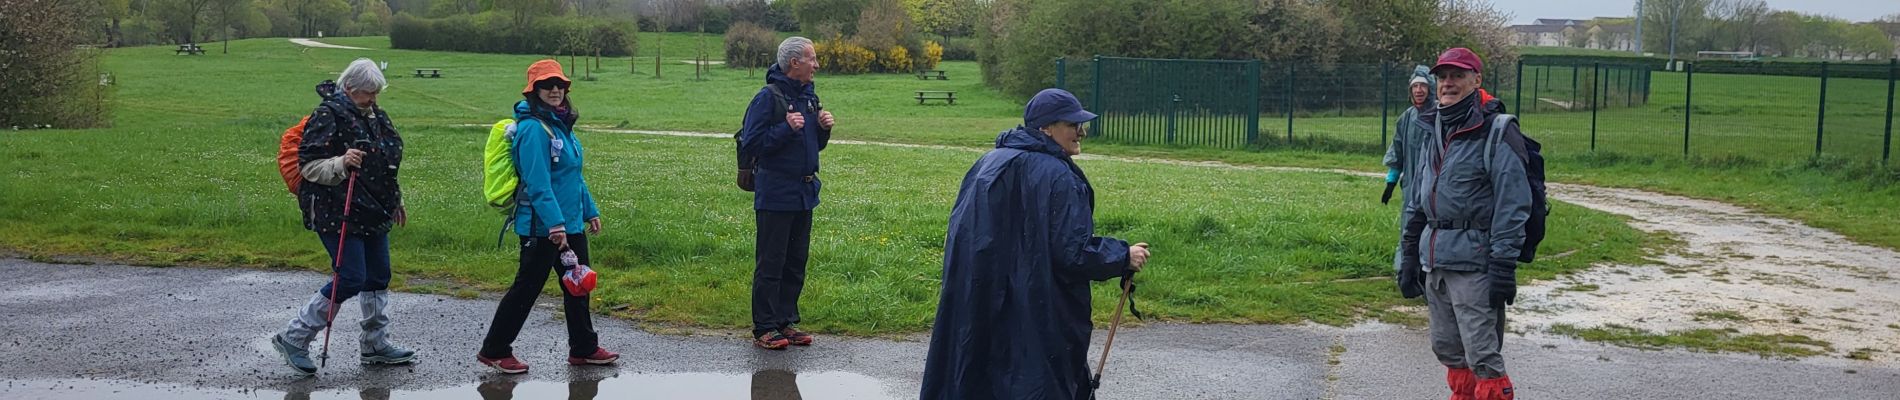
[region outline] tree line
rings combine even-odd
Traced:
[[[1646,28],[1642,35],[1644,51],[1659,54],[1673,54],[1673,58],[1685,58],[1697,51],[1745,51],[1768,56],[1843,59],[1892,58],[1896,44],[1892,38],[1900,36],[1900,13],[1888,15],[1869,22],[1855,23],[1839,18],[1770,8],[1764,0],[1643,0],[1636,8]]]

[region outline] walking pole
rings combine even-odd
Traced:
[[[339,273],[344,251],[347,247],[345,242],[351,203],[353,197],[354,183],[359,173],[352,171],[346,183],[346,195],[344,200],[343,219],[340,226],[335,257],[333,261],[332,281],[331,285],[332,289],[329,299],[331,303],[326,320],[324,342],[320,358],[320,367],[327,368],[328,348],[335,315],[340,304],[336,299],[339,282]]]
[[[1122,277],[1122,291],[1121,296],[1112,318],[1111,328],[1107,337],[1102,355],[1098,361],[1098,366],[1091,379],[1089,400],[1096,399],[1095,392],[1100,386],[1103,373],[1116,334],[1122,319],[1123,309],[1127,307],[1133,287],[1133,276],[1131,272]],[[1137,243],[1136,246],[1147,248],[1147,243]]]

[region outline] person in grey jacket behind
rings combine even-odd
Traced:
[[[1511,140],[1524,140],[1514,121],[1502,128],[1500,138],[1490,138],[1499,110],[1480,104],[1481,59],[1467,48],[1452,48],[1441,54],[1431,71],[1438,80],[1438,105],[1432,114],[1420,118],[1433,126],[1429,145],[1420,147],[1417,197],[1407,202],[1402,218],[1404,240],[1417,242],[1418,257],[1408,258],[1402,268],[1418,268],[1424,272],[1423,287],[1429,310],[1429,328],[1433,351],[1447,370],[1447,381],[1453,399],[1512,400],[1514,391],[1500,354],[1505,306],[1513,301],[1516,292],[1515,269],[1533,199],[1526,175],[1525,158],[1512,149]]]
[[[1401,207],[1403,218],[1403,206],[1411,204],[1420,172],[1429,167],[1416,165],[1419,158],[1418,153],[1434,127],[1419,115],[1429,113],[1435,117],[1436,106],[1435,91],[1436,80],[1427,66],[1420,65],[1415,67],[1407,86],[1412,107],[1406,109],[1397,120],[1396,128],[1383,160],[1384,165],[1388,168],[1385,190],[1381,198],[1382,204],[1388,204],[1395,187],[1402,188]],[[1408,243],[1402,240],[1394,253],[1394,267],[1402,295],[1406,298],[1415,298],[1423,295],[1419,281],[1420,277],[1417,270],[1403,268],[1405,257],[1417,257],[1415,242]]]

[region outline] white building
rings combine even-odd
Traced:
[[[1542,25],[1532,24],[1511,26],[1518,46],[1564,46],[1568,44],[1569,35],[1574,32],[1575,28],[1558,25]]]
[[[1634,51],[1636,37],[1632,26],[1626,19],[1606,18],[1599,18],[1591,20],[1554,19],[1536,19],[1533,24],[1511,26],[1517,44],[1524,46],[1578,47],[1596,49],[1622,51]]]

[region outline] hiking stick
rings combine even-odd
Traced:
[[[1123,276],[1121,284],[1122,292],[1119,301],[1112,318],[1111,328],[1107,337],[1102,355],[1098,361],[1098,366],[1091,379],[1089,399],[1095,399],[1095,390],[1099,388],[1110,350],[1122,319],[1123,310],[1128,304],[1133,285],[1133,275],[1131,273]],[[1137,243],[1136,246],[1147,248],[1147,243]]]
[[[327,367],[328,349],[335,315],[340,304],[336,299],[339,282],[341,264],[346,246],[346,236],[354,186],[358,173],[353,171],[347,180],[345,202],[343,213],[343,219],[340,226],[335,257],[333,263],[332,280],[331,285],[332,289],[329,297],[330,305],[326,318],[324,341],[320,358],[320,367]]]

